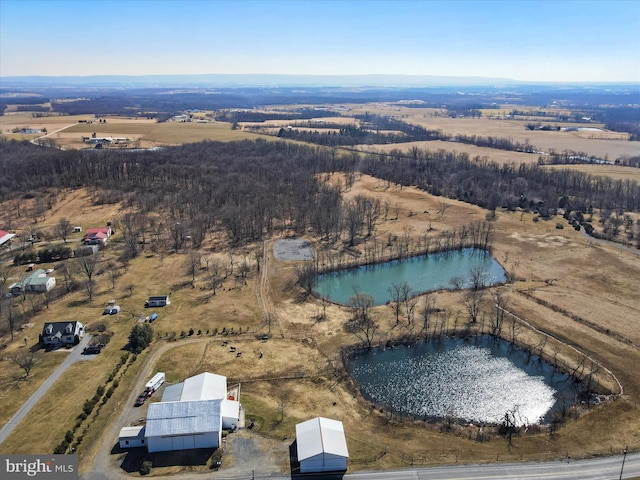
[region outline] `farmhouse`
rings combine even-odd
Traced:
[[[297,455],[301,473],[347,471],[348,454],[346,439],[342,422],[321,417],[317,417],[296,425],[296,433]]]
[[[105,245],[112,234],[110,226],[105,227],[97,228],[89,228],[86,232],[81,241],[86,245]]]
[[[11,239],[16,236],[15,235],[3,230],[0,230],[0,247],[4,245],[9,245]]]
[[[45,324],[41,336],[41,341],[46,346],[54,346],[73,345],[77,344],[84,335],[85,331],[85,326],[81,323],[77,321],[71,321],[67,322],[50,322]]]
[[[166,451],[199,448],[219,448],[223,429],[234,429],[238,426],[240,418],[240,405],[238,399],[228,399],[226,377],[209,373],[204,373],[188,378],[183,382],[167,387],[160,402],[149,405],[145,435],[149,452]]]
[[[9,286],[9,291],[14,295],[19,295],[23,293],[40,293],[49,291],[55,286],[56,282],[55,277],[48,277],[44,269],[39,269],[34,271],[24,279]]]

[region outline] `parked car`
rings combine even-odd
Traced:
[[[149,318],[149,322],[151,323],[155,321],[158,317],[158,314],[154,312]]]
[[[143,405],[148,398],[153,394],[153,390],[145,389],[145,391],[138,396],[134,404],[134,406],[139,406]]]
[[[102,346],[98,345],[91,345],[89,346],[84,348],[83,352],[82,353],[86,355],[94,354],[98,354],[101,352]]]
[[[107,305],[103,311],[103,315],[114,315],[120,312],[120,306],[116,305]]]

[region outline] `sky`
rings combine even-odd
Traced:
[[[505,78],[533,82],[640,82],[640,0],[559,0],[449,1],[409,0],[386,1],[352,0],[341,1],[201,0],[128,0],[0,0],[0,77],[32,75],[61,76],[179,74],[263,74],[342,75],[378,74]]]

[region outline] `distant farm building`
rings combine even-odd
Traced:
[[[25,293],[41,293],[49,291],[56,285],[56,278],[47,276],[46,271],[42,269],[39,269],[34,271],[24,279],[9,286],[9,291],[14,295],[19,295]]]
[[[145,307],[162,307],[170,304],[169,296],[164,295],[166,296],[150,296],[146,302],[145,303]]]
[[[112,229],[108,225],[107,227],[93,228],[89,228],[86,232],[81,241],[86,245],[105,245],[112,234]]]
[[[349,456],[342,422],[321,417],[317,417],[296,425],[297,458],[300,465],[300,473],[342,472],[346,471]]]
[[[46,346],[53,346],[55,347],[73,345],[77,344],[84,335],[85,331],[85,326],[81,323],[77,321],[71,321],[69,322],[53,322],[45,323],[41,336],[42,343]]]

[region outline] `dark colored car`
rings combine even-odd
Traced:
[[[153,390],[145,390],[144,392],[139,395],[134,404],[134,406],[139,406],[143,405],[148,398],[153,394]]]
[[[101,347],[98,345],[93,345],[91,346],[85,347],[82,353],[86,355],[93,354],[99,354],[101,351]]]

